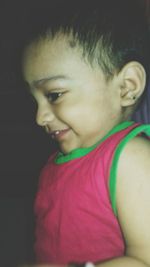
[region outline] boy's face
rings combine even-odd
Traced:
[[[38,105],[36,120],[39,125],[45,128],[52,138],[56,139],[59,144],[61,151],[66,154],[74,149],[84,147],[88,147],[94,144],[98,141],[114,126],[121,120],[120,91],[117,77],[110,81],[106,81],[103,73],[99,67],[92,67],[83,60],[81,51],[77,47],[71,48],[65,39],[61,37],[53,40],[44,40],[30,46],[27,50],[24,57],[24,65],[23,69],[25,78],[31,88],[31,92]]]

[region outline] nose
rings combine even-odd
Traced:
[[[39,126],[45,126],[51,122],[52,122],[54,118],[54,114],[51,107],[49,106],[51,105],[46,104],[38,106],[38,108],[36,116],[36,121]]]

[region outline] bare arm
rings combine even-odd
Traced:
[[[150,142],[141,138],[137,137],[128,144],[124,150],[120,158],[118,169],[117,186],[117,203],[118,217],[124,236],[126,244],[126,253],[125,257],[119,258],[102,263],[97,266],[104,267],[142,267],[146,267],[150,266]]]

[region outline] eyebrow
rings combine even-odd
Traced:
[[[56,75],[54,76],[48,77],[37,80],[34,80],[31,85],[37,87],[45,84],[46,83],[50,81],[60,80],[64,79],[62,80],[70,80],[70,77],[63,75]]]

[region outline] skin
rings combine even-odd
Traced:
[[[125,120],[136,100],[142,94],[145,84],[145,72],[142,66],[137,62],[131,62],[124,67],[112,80],[107,81],[103,72],[97,67],[91,67],[88,63],[83,60],[81,51],[78,47],[72,48],[68,45],[67,38],[60,36],[52,40],[41,40],[37,43],[34,43],[28,47],[24,56],[23,66],[24,76],[36,101],[38,106],[36,119],[38,124],[46,129],[48,133],[58,130],[66,130],[57,136],[57,141],[61,150],[65,155],[75,149],[91,146],[99,140],[113,127],[121,121]],[[146,267],[150,266],[150,199],[150,166],[149,162],[150,156],[150,142],[142,137],[136,137],[127,144],[120,157],[118,167],[116,201],[119,222],[124,235],[126,246],[126,253],[123,257],[97,264],[100,267]],[[43,265],[33,265],[42,267]]]
[[[67,133],[61,138],[58,141],[61,151],[66,154],[74,149],[84,147],[88,147],[94,144],[98,141],[115,125],[122,120],[121,108],[119,104],[120,90],[118,80],[114,78],[111,82],[107,82],[103,73],[98,67],[93,68],[82,60],[80,49],[73,49],[69,47],[65,41],[63,42],[57,38],[57,39],[51,42],[40,42],[35,51],[35,46],[30,47],[24,63],[24,67],[25,79],[28,83],[31,89],[31,93],[37,102],[38,106],[36,120],[39,125],[45,127],[49,132],[57,130],[61,130],[68,129]],[[58,98],[54,101],[53,100],[57,92]]]

